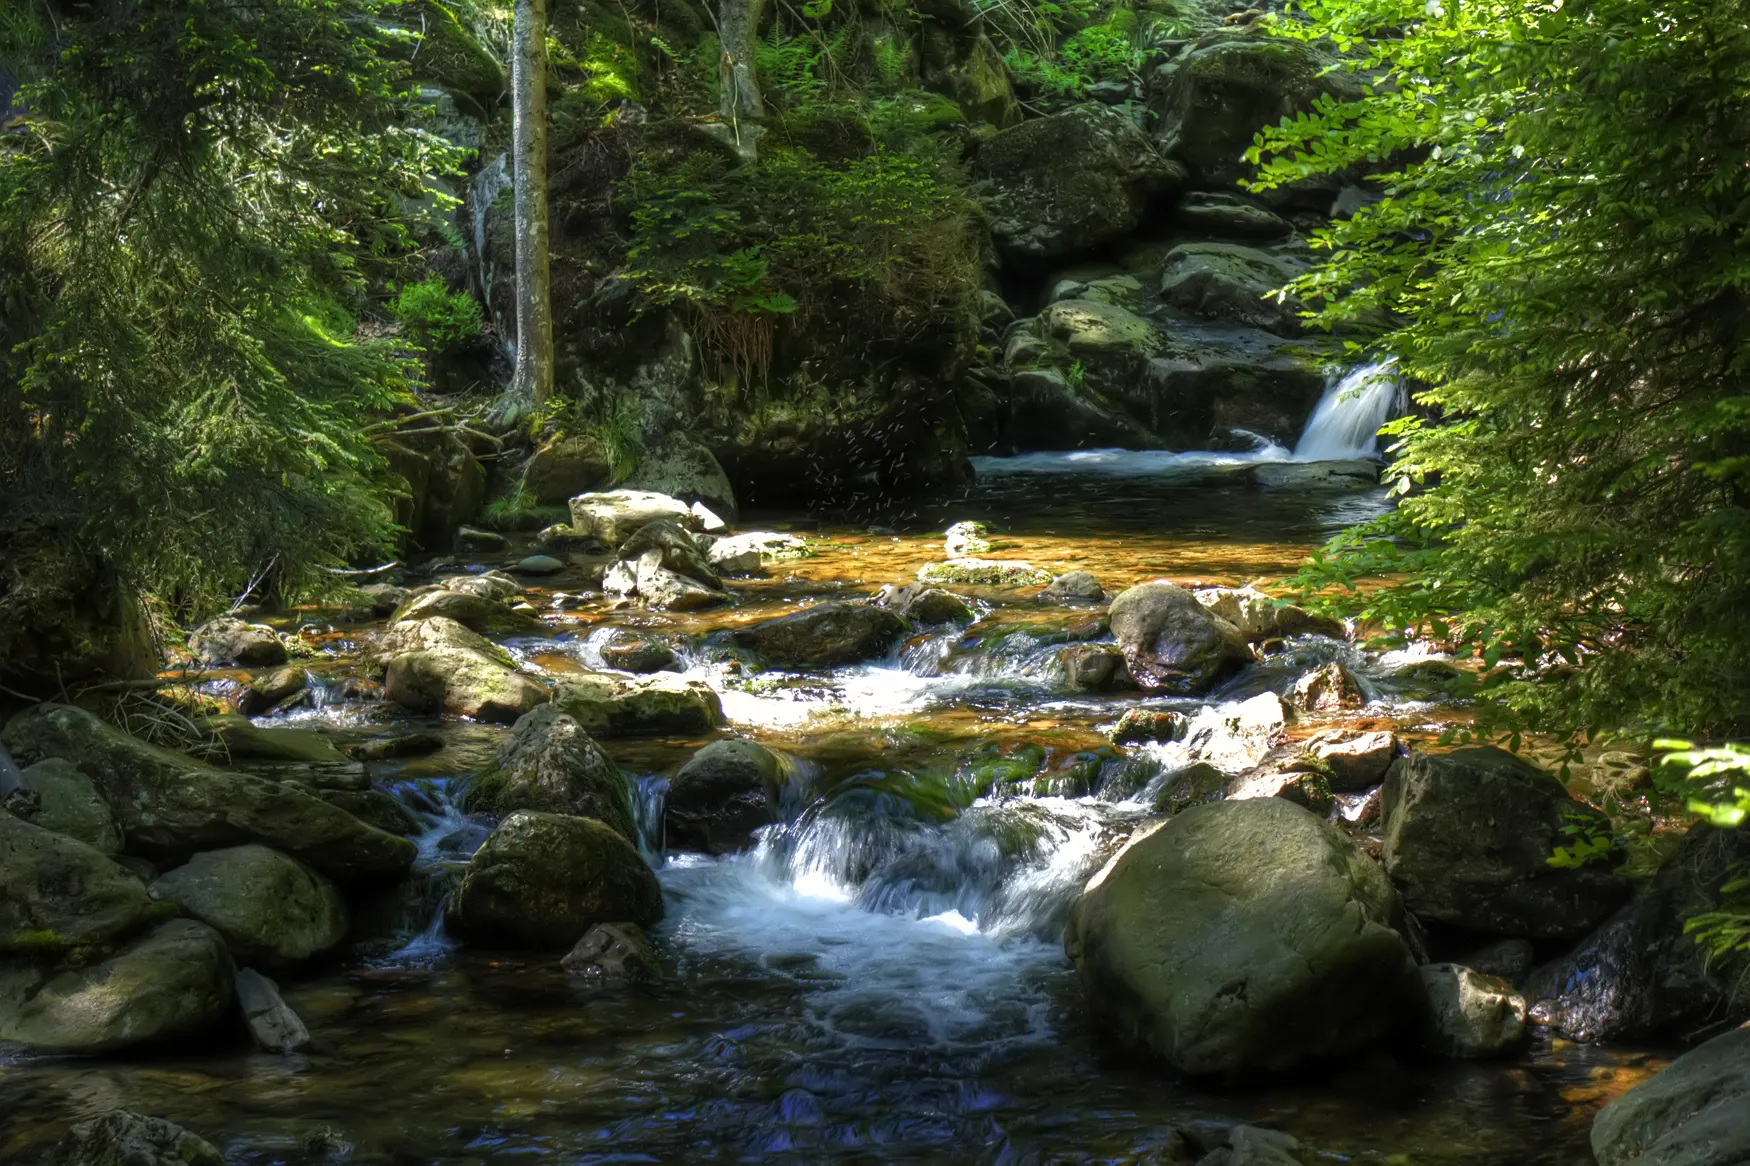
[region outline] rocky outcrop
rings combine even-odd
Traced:
[[[1498,748],[1483,747],[1442,754],[1415,753],[1392,764],[1382,790],[1382,862],[1403,895],[1406,907],[1424,922],[1439,923],[1476,933],[1541,938],[1575,938],[1593,927],[1621,904],[1628,892],[1626,881],[1606,865],[1593,864],[1575,869],[1556,869],[1547,862],[1558,846],[1573,845],[1566,828],[1608,833],[1609,821],[1595,809],[1573,800],[1554,778]]]
[[[1252,653],[1234,626],[1206,611],[1186,590],[1167,582],[1136,585],[1117,595],[1109,610],[1110,628],[1136,681],[1145,689],[1177,695],[1202,695],[1252,661]]]
[[[979,195],[990,217],[993,237],[1004,258],[1019,266],[1041,266],[1085,253],[1133,231],[1152,200],[1178,186],[1184,171],[1162,159],[1147,138],[1124,113],[1091,103],[1052,116],[1029,120],[1001,132],[981,146],[975,165]]]
[[[152,886],[152,895],[218,931],[238,960],[274,967],[298,963],[335,946],[345,938],[350,918],[344,899],[329,880],[295,860],[266,847],[254,844],[197,854],[187,863],[159,878]]]
[[[672,497],[687,503],[701,503],[716,515],[731,521],[737,518],[739,510],[734,490],[721,465],[708,449],[686,438],[672,438],[645,452],[633,472],[623,483],[625,489]]]
[[[58,758],[48,758],[25,769],[20,775],[22,786],[36,795],[39,805],[30,822],[42,828],[78,840],[106,855],[121,852],[123,840],[119,825],[92,781],[71,762]]]
[[[196,1135],[169,1121],[135,1114],[125,1110],[113,1110],[105,1114],[76,1124],[53,1152],[46,1166],[225,1166],[223,1157],[216,1148]]]
[[[190,652],[201,662],[209,665],[238,664],[248,666],[266,666],[286,663],[287,655],[286,648],[272,628],[227,616],[211,620],[190,633],[188,641]]]
[[[1280,294],[1285,285],[1307,269],[1304,264],[1254,248],[1229,243],[1194,243],[1177,246],[1165,258],[1159,291],[1162,302],[1171,309],[1227,324],[1258,328],[1283,336],[1293,336],[1300,331],[1299,313],[1303,308],[1296,296]]]
[[[1427,1048],[1440,1055],[1463,1060],[1500,1055],[1514,1050],[1525,1038],[1526,1001],[1505,981],[1456,964],[1445,963],[1424,965],[1419,972],[1428,1003],[1428,1020],[1423,1038]]]
[[[570,948],[593,924],[628,921],[648,928],[663,918],[662,892],[653,874],[623,835],[595,820],[519,810],[506,818],[472,858],[448,909],[448,923],[457,933],[475,942],[504,946],[562,950]]]
[[[1399,931],[1399,899],[1385,875],[1340,832],[1298,806],[1273,798],[1195,805],[1153,831],[1140,833],[1089,883],[1073,915],[1066,944],[1097,1022],[1122,1046],[1148,1051],[1182,1073],[1228,1077],[1256,1071],[1279,1071],[1348,1054],[1391,1037],[1420,1004],[1415,963]]]
[[[668,849],[724,854],[745,850],[753,841],[753,831],[776,821],[787,770],[784,760],[772,751],[751,741],[730,739],[712,742],[689,759],[671,779],[664,807],[665,843]]]
[[[212,928],[193,920],[172,920],[139,937],[107,960],[55,973],[27,965],[0,965],[0,1040],[43,1051],[93,1053],[193,1036],[212,1029],[232,1004],[234,969],[223,939]]]
[[[521,809],[593,818],[604,823],[629,840],[637,840],[630,807],[630,788],[626,777],[573,717],[551,704],[536,709],[519,719],[505,738],[492,765],[480,773],[463,798],[467,808],[502,815]]]
[[[772,667],[788,669],[830,668],[858,663],[883,656],[909,631],[905,619],[882,607],[836,602],[819,603],[795,613],[734,630],[729,637],[736,645],[755,652]]]
[[[144,925],[152,906],[144,886],[103,853],[82,842],[32,824],[0,810],[0,954],[45,954],[98,945],[132,934]]]
[[[257,842],[290,855],[339,881],[398,875],[410,867],[417,851],[406,839],[391,836],[297,788],[214,767],[139,740],[72,706],[44,703],[14,717],[0,736],[18,760],[58,757],[76,764],[92,781],[122,828],[128,852],[161,861],[181,862],[200,851]]]
[[[702,734],[721,724],[724,716],[718,694],[701,681],[667,673],[644,676],[626,676],[612,673],[572,674],[554,692],[553,705],[570,716],[591,736],[599,738]]]
[[[1599,1166],[1741,1166],[1750,1161],[1750,1026],[1718,1036],[1679,1057],[1664,1070],[1603,1107],[1593,1122],[1590,1144]]]
[[[598,438],[587,435],[561,435],[548,438],[537,448],[524,470],[523,486],[539,506],[558,506],[567,504],[572,497],[596,490],[609,483],[613,473],[612,461],[605,446]]]
[[[592,537],[611,548],[617,548],[643,526],[659,519],[667,519],[688,530],[697,530],[699,520],[687,503],[675,498],[653,492],[622,489],[581,495],[570,499],[573,531]]]

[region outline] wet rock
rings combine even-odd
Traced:
[[[1320,762],[1333,790],[1340,792],[1356,792],[1365,790],[1383,781],[1387,772],[1399,753],[1399,744],[1395,734],[1386,731],[1362,733],[1346,730],[1330,730],[1307,740],[1306,750]]]
[[[816,604],[795,613],[734,630],[729,638],[738,646],[757,652],[770,666],[786,669],[830,668],[858,663],[882,657],[902,639],[909,629],[905,620],[886,608],[834,601]]]
[[[263,625],[249,624],[240,619],[227,616],[210,620],[189,634],[189,649],[196,659],[207,665],[238,664],[248,666],[266,666],[286,663],[287,657],[286,648],[272,628]]]
[[[539,506],[565,505],[573,497],[598,488],[608,483],[613,474],[612,460],[604,444],[597,437],[585,435],[558,435],[547,440],[535,451],[524,471],[523,486]]]
[[[397,656],[414,651],[459,650],[476,654],[507,669],[515,668],[514,659],[502,648],[452,619],[437,617],[413,622],[396,623],[383,630],[366,648],[364,654],[367,663],[381,669]]]
[[[1228,1130],[1223,1144],[1198,1161],[1198,1166],[1306,1166],[1307,1160],[1298,1141],[1286,1133],[1241,1124]]]
[[[506,736],[492,764],[480,773],[463,798],[466,809],[502,815],[519,809],[592,818],[601,821],[631,841],[637,838],[630,809],[630,787],[624,774],[572,717],[551,704],[534,710],[520,718]]]
[[[1044,597],[1059,599],[1101,601],[1106,598],[1106,593],[1094,576],[1087,571],[1074,571],[1055,577],[1042,593]]]
[[[1248,202],[1236,195],[1212,192],[1195,192],[1187,195],[1175,210],[1175,217],[1188,228],[1212,234],[1261,239],[1279,239],[1292,233],[1293,225],[1272,211]]]
[[[472,858],[447,911],[450,927],[474,942],[540,949],[567,949],[593,924],[629,921],[646,928],[662,920],[663,906],[660,886],[631,843],[611,828],[592,819],[519,811],[507,817]]]
[[[965,599],[948,591],[919,584],[887,585],[872,601],[876,606],[891,610],[903,618],[924,626],[951,624],[967,624],[975,621],[976,613]]]
[[[1164,710],[1134,708],[1124,711],[1107,738],[1115,744],[1130,744],[1142,742],[1170,742],[1185,738],[1190,720],[1182,713]]]
[[[441,751],[445,746],[444,738],[440,734],[428,732],[413,732],[357,743],[348,747],[349,754],[360,761],[373,762],[427,755]]]
[[[505,535],[498,532],[472,526],[462,525],[456,532],[454,544],[459,551],[491,554],[502,553],[508,549],[509,542]]]
[[[307,690],[309,679],[307,671],[302,666],[288,666],[253,677],[238,698],[237,711],[246,716],[264,715]]]
[[[1593,1121],[1590,1145],[1600,1166],[1741,1166],[1750,1160],[1750,1026],[1714,1038],[1677,1058],[1667,1068],[1606,1105]]]
[[[988,555],[993,549],[989,528],[983,522],[961,521],[953,524],[946,530],[944,538],[944,551],[949,558],[967,558]]]
[[[600,990],[617,988],[662,978],[661,965],[651,950],[643,929],[633,923],[610,923],[591,926],[561,962],[565,970],[587,987]]]
[[[1201,719],[1187,739],[1190,752],[1197,759],[1209,761],[1229,771],[1243,771],[1259,764],[1282,742],[1292,713],[1276,693],[1265,692],[1232,707],[1218,720]]]
[[[667,644],[657,639],[640,636],[620,636],[601,647],[600,654],[605,665],[616,670],[637,674],[646,674],[664,671],[680,671],[680,662],[677,653]]]
[[[726,854],[746,849],[752,844],[754,831],[775,821],[788,768],[776,753],[751,741],[720,740],[705,746],[683,765],[670,782],[664,809],[666,844],[670,849]]]
[[[702,547],[690,533],[672,521],[660,519],[644,525],[621,545],[618,559],[604,577],[604,589],[616,594],[637,595],[648,606],[661,610],[694,611],[727,601],[721,582]]]
[[[1136,685],[1130,674],[1122,653],[1114,644],[1075,644],[1064,648],[1057,654],[1057,661],[1064,670],[1066,682],[1072,690],[1090,692],[1110,692],[1134,690]]]
[[[722,723],[723,715],[718,694],[701,681],[667,673],[629,677],[609,672],[568,676],[552,697],[554,705],[575,719],[590,736],[599,738],[702,734]]]
[[[104,854],[86,843],[0,812],[0,955],[50,953],[105,943],[129,935],[145,924],[152,905],[143,885]]]
[[[131,737],[79,708],[44,702],[14,717],[0,736],[19,761],[58,756],[75,764],[89,777],[120,824],[129,852],[164,862],[181,861],[200,851],[257,841],[287,854],[340,881],[400,875],[410,867],[417,852],[410,842],[375,829],[297,788],[214,767]]]
[[[697,611],[728,602],[728,596],[720,589],[709,587],[660,566],[660,551],[646,551],[635,565],[635,592],[645,605],[655,610],[678,611]]]
[[[1234,625],[1249,642],[1300,635],[1315,634],[1341,639],[1345,633],[1341,623],[1327,617],[1313,615],[1303,608],[1274,598],[1250,586],[1238,588],[1218,587],[1197,589],[1192,595],[1207,610]]]
[[[644,524],[619,547],[618,556],[620,562],[636,562],[649,551],[659,552],[655,564],[712,589],[721,587],[720,580],[705,551],[692,533],[670,520],[660,519]]]
[[[545,684],[500,662],[499,654],[490,655],[469,649],[441,648],[404,653],[390,661],[384,680],[385,698],[413,711],[423,713],[446,713],[494,723],[509,723],[552,698]]]
[[[412,592],[407,588],[386,583],[374,583],[359,588],[360,593],[369,604],[374,615],[385,618],[408,601],[412,596]]]
[[[1568,954],[1536,970],[1524,985],[1535,1023],[1549,1026],[1571,1039],[1632,1041],[1684,1036],[1707,1021],[1743,1017],[1750,1002],[1734,992],[1744,964],[1728,960],[1709,966],[1705,951],[1684,928],[1692,917],[1722,908],[1723,886],[1750,863],[1750,829],[1693,828],[1648,886]]]
[[[370,826],[396,836],[411,838],[423,832],[423,824],[395,797],[377,789],[350,790],[342,789],[323,789],[315,791],[322,800],[348,813]]]
[[[1423,965],[1420,974],[1429,1008],[1423,1043],[1434,1053],[1455,1059],[1476,1059],[1506,1054],[1518,1047],[1525,1037],[1526,1001],[1505,981],[1453,963]]]
[[[776,562],[805,558],[808,554],[807,541],[796,535],[774,532],[751,532],[720,538],[713,542],[708,552],[709,561],[717,571],[727,574],[753,574]]]
[[[1259,328],[1285,337],[1299,333],[1301,304],[1297,297],[1280,295],[1279,290],[1307,268],[1302,264],[1246,246],[1222,243],[1196,243],[1177,246],[1166,257],[1160,287],[1161,300],[1174,309],[1227,323]]]
[[[1332,713],[1362,708],[1366,703],[1366,696],[1355,676],[1339,662],[1333,661],[1299,678],[1289,694],[1288,701],[1296,710],[1308,713]]]
[[[919,568],[917,576],[922,583],[940,585],[1024,587],[1042,585],[1050,579],[1048,573],[1024,561],[966,558],[945,562],[931,562]]]
[[[1280,798],[1302,807],[1322,818],[1328,817],[1335,806],[1335,798],[1327,780],[1322,773],[1304,770],[1291,770],[1244,776],[1229,783],[1226,795],[1231,800],[1267,797]]]
[[[224,1159],[217,1149],[191,1132],[166,1120],[138,1115],[125,1110],[115,1110],[75,1125],[50,1156],[47,1166],[225,1166]]]
[[[1353,459],[1340,461],[1259,463],[1251,468],[1253,482],[1263,488],[1344,490],[1369,489],[1378,486],[1381,464],[1370,459]]]
[[[1109,611],[1110,627],[1134,678],[1143,688],[1178,695],[1201,695],[1244,667],[1253,655],[1234,626],[1204,610],[1185,589],[1161,581],[1131,587],[1114,598]]]
[[[291,965],[334,947],[345,937],[349,921],[346,904],[332,882],[297,861],[266,847],[255,844],[196,854],[188,863],[160,877],[152,886],[152,897],[175,904],[182,912],[218,930],[238,959],[270,966]]]
[[[291,762],[314,766],[349,766],[351,762],[324,734],[311,730],[281,726],[259,727],[242,714],[220,714],[196,719],[194,724],[210,738],[217,756],[235,761],[244,759]]]
[[[1065,944],[1097,1022],[1121,1046],[1153,1053],[1181,1073],[1230,1077],[1254,1071],[1279,1071],[1352,1053],[1389,1038],[1412,1012],[1419,992],[1414,960],[1396,928],[1402,921],[1398,897],[1383,873],[1341,832],[1299,807],[1275,798],[1196,805],[1149,832],[1138,834],[1088,885],[1076,907]]]
[[[1025,121],[996,135],[981,146],[976,163],[979,196],[991,218],[991,230],[999,251],[1013,265],[1037,267],[1089,251],[1133,231],[1152,198],[1177,186],[1184,172],[1160,158],[1146,137],[1124,113],[1090,103],[1052,116]]]
[[[537,619],[513,609],[500,600],[456,590],[439,590],[419,595],[393,615],[392,623],[415,622],[439,617],[451,620],[481,635],[526,635],[540,630],[541,624]]]
[[[520,573],[527,575],[543,576],[556,574],[563,571],[566,565],[563,561],[548,555],[537,554],[524,557],[517,562],[515,569]]]
[[[300,1018],[283,1000],[274,981],[254,970],[245,968],[237,971],[235,981],[237,997],[252,1039],[256,1047],[266,1051],[286,1053],[299,1051],[310,1044],[310,1034]]]
[[[37,811],[28,819],[36,826],[77,840],[104,854],[114,854],[122,850],[123,840],[120,828],[92,781],[75,765],[59,758],[48,758],[27,768],[20,773],[21,787],[37,795]]]
[[[500,603],[509,604],[519,599],[522,593],[521,584],[511,576],[501,571],[494,570],[481,573],[451,576],[440,581],[439,590],[457,592]]]
[[[1224,771],[1206,761],[1195,761],[1164,774],[1151,805],[1155,812],[1177,814],[1193,806],[1221,800],[1230,779]]]
[[[95,1053],[198,1035],[214,1028],[230,1006],[233,996],[233,963],[222,939],[214,929],[194,920],[180,919],[163,923],[102,962],[51,974],[26,966],[0,964],[0,1040],[43,1051]]]
[[[544,528],[536,534],[535,544],[549,552],[583,551],[600,550],[600,545],[594,536],[586,531],[580,531],[568,523],[555,523]]]
[[[703,446],[684,438],[670,438],[645,453],[631,475],[624,483],[626,489],[675,498],[688,503],[699,503],[715,514],[733,520],[739,513],[735,492],[726,473],[713,454]]]
[[[616,490],[608,492],[585,494],[570,499],[573,530],[590,536],[611,548],[616,548],[644,525],[659,519],[668,519],[685,529],[696,529],[699,521],[685,502],[663,494],[634,490]]]
[[[1037,327],[1042,335],[1062,341],[1074,357],[1097,361],[1123,369],[1140,369],[1147,359],[1161,352],[1165,344],[1162,335],[1149,321],[1118,305],[1091,300],[1066,300],[1051,304],[1039,314]]]
[[[1555,779],[1505,751],[1490,747],[1462,749],[1448,754],[1413,753],[1393,763],[1382,790],[1383,862],[1410,910],[1423,922],[1436,922],[1478,933],[1536,938],[1572,938],[1585,933],[1621,904],[1629,889],[1622,877],[1604,865],[1559,870],[1546,862],[1556,849],[1575,841],[1563,828],[1571,826],[1608,834],[1609,822],[1600,812],[1573,800]]]

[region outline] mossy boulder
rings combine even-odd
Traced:
[[[721,465],[709,450],[687,438],[670,438],[645,452],[624,484],[626,488],[664,495],[689,503],[701,503],[722,518],[733,521],[739,513],[735,491]]]
[[[523,612],[516,611],[501,601],[466,592],[445,589],[425,593],[415,597],[392,616],[391,623],[414,622],[435,618],[450,619],[481,635],[527,635],[541,630],[540,621]]]
[[[1160,332],[1146,320],[1119,304],[1089,299],[1072,299],[1054,302],[1039,314],[1038,327],[1043,335],[1064,342],[1072,356],[1091,361],[1120,361],[1137,367],[1164,348],[1164,340]]]
[[[1154,1055],[1182,1074],[1228,1078],[1334,1060],[1388,1040],[1415,1015],[1422,1002],[1415,961],[1397,928],[1403,921],[1398,897],[1385,874],[1340,831],[1286,800],[1268,798],[1193,806],[1158,828],[1138,834],[1087,886],[1073,914],[1066,942],[1097,1024],[1121,1047]]]
[[[724,854],[746,849],[752,843],[754,831],[776,820],[789,768],[782,756],[752,741],[728,739],[713,742],[694,754],[672,777],[663,810],[667,845],[672,849]]]
[[[109,858],[89,845],[0,811],[0,955],[53,953],[110,942],[136,932],[148,918],[153,906],[142,883]]]
[[[1663,1070],[1607,1104],[1593,1120],[1590,1145],[1600,1166],[1736,1166],[1750,1160],[1750,1025],[1717,1036],[1681,1055]]]
[[[282,665],[287,659],[286,648],[273,629],[265,625],[247,623],[234,617],[224,616],[209,621],[189,633],[188,642],[190,651],[200,662],[211,665],[238,664],[248,666]]]
[[[607,673],[588,673],[568,676],[553,695],[554,706],[569,715],[591,736],[599,738],[703,734],[723,723],[721,700],[704,682],[670,673],[636,676]]]
[[[612,828],[591,819],[519,810],[506,818],[471,859],[446,913],[450,927],[471,941],[502,946],[557,950],[569,949],[593,924],[627,922],[650,928],[664,916],[661,890],[653,873],[626,838]]]
[[[520,809],[594,818],[608,825],[629,840],[637,840],[630,808],[630,788],[625,776],[574,718],[553,705],[542,706],[521,717],[507,735],[491,765],[480,773],[463,798],[467,809],[503,815]]]
[[[91,779],[70,762],[57,758],[48,758],[25,769],[20,775],[23,787],[38,795],[39,808],[30,820],[34,825],[77,840],[105,854],[121,852],[123,840],[119,825]]]
[[[882,656],[898,643],[910,628],[905,619],[883,607],[837,602],[818,603],[798,612],[734,630],[729,638],[738,646],[754,651],[773,667],[788,669],[829,668],[864,662]]]
[[[524,471],[523,486],[539,506],[564,506],[574,496],[598,489],[608,483],[613,473],[613,463],[606,447],[600,439],[592,435],[561,435],[547,439],[534,453]]]
[[[1003,54],[976,25],[958,28],[927,20],[920,22],[917,42],[920,73],[925,87],[951,100],[966,120],[1005,129],[1020,124],[1023,116]]]
[[[1094,250],[1133,231],[1151,202],[1183,181],[1183,169],[1161,157],[1143,132],[1126,115],[1101,105],[1089,104],[1007,128],[982,145],[973,167],[981,184],[977,191],[989,214],[993,237],[1003,257],[1018,266],[1034,269]]]
[[[459,18],[453,8],[436,0],[421,0],[388,8],[390,43],[404,47],[415,77],[470,96],[488,110],[496,106],[508,88],[505,69]]]
[[[267,847],[253,844],[197,854],[187,863],[160,877],[152,886],[152,895],[218,931],[239,961],[273,967],[296,963],[334,947],[346,936],[349,919],[346,903],[333,883],[301,863]]]
[[[1306,270],[1304,263],[1243,245],[1226,243],[1181,244],[1168,253],[1162,270],[1160,297],[1169,307],[1226,324],[1261,328],[1278,335],[1291,336],[1300,332],[1299,313],[1303,305],[1295,296],[1279,294],[1283,286]]]
[[[1254,658],[1236,628],[1202,608],[1188,591],[1170,583],[1158,582],[1134,586],[1119,594],[1109,608],[1110,629],[1137,683],[1145,689],[1177,695],[1200,695],[1239,671]]]
[[[390,661],[384,680],[384,697],[415,712],[451,714],[494,723],[510,723],[551,698],[551,692],[542,682],[501,663],[496,657],[468,649],[440,648],[405,653]]]
[[[48,1160],[48,1166],[225,1166],[223,1156],[215,1147],[189,1131],[166,1120],[138,1115],[124,1110],[114,1110],[75,1125]]]

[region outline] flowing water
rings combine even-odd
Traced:
[[[373,779],[418,813],[425,825],[415,877],[358,914],[356,944],[282,986],[317,1042],[303,1055],[245,1054],[239,1039],[105,1061],[0,1059],[0,1162],[30,1162],[76,1117],[118,1105],[171,1118],[215,1141],[234,1165],[652,1162],[1151,1162],[1176,1126],[1245,1121],[1287,1128],[1331,1163],[1584,1164],[1590,1114],[1659,1063],[1640,1053],[1535,1043],[1519,1058],[1481,1065],[1421,1064],[1381,1056],[1216,1093],[1105,1056],[1091,1035],[1060,937],[1077,890],[1147,813],[1150,779],[1193,745],[1113,750],[1103,732],[1134,699],[1070,693],[1054,658],[1098,609],[1041,603],[1028,591],[977,591],[980,619],[968,629],[923,634],[876,663],[809,674],[740,675],[715,639],[723,628],[823,598],[864,596],[942,554],[939,531],[956,519],[985,520],[1005,544],[995,552],[1058,570],[1090,569],[1110,591],[1145,579],[1231,583],[1278,578],[1330,531],[1385,506],[1381,491],[1262,490],[1247,475],[1252,464],[1290,456],[1269,447],[1251,455],[1091,452],[983,461],[973,490],[853,524],[753,515],[742,527],[786,526],[811,538],[814,556],[734,584],[734,607],[678,616],[566,599],[585,584],[563,575],[530,592],[549,611],[550,634],[511,643],[526,667],[554,675],[599,665],[603,636],[622,627],[669,638],[689,671],[720,690],[732,732],[755,738],[791,758],[795,793],[787,822],[767,829],[751,852],[720,858],[660,852],[663,781],[701,740],[606,741],[637,784],[637,816],[668,903],[654,940],[672,975],[648,990],[594,995],[569,981],[552,957],[467,951],[443,934],[441,903],[491,823],[457,811],[450,786],[489,758],[502,729],[443,723],[446,749],[430,758],[372,766]],[[1341,723],[1430,734],[1449,716],[1395,659],[1316,637],[1290,642],[1206,701],[1143,701],[1192,713],[1209,740],[1232,703],[1338,657],[1360,672],[1373,700]],[[349,742],[405,729],[417,719],[330,688],[316,707],[285,715]],[[345,675],[363,626],[320,612],[298,617],[335,654],[310,666],[331,680]],[[973,772],[1010,775],[998,793],[965,806],[948,796]]]
[[[1315,461],[1371,457],[1377,452],[1377,431],[1405,407],[1405,389],[1395,371],[1395,358],[1358,368],[1334,379],[1316,408],[1294,450],[1296,460]]]

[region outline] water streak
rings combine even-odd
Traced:
[[[1292,460],[1304,462],[1345,460],[1377,456],[1377,431],[1405,408],[1405,390],[1395,371],[1395,358],[1350,371],[1328,386],[1296,445]]]

